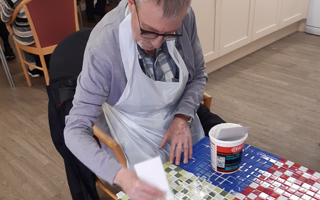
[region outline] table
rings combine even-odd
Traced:
[[[222,174],[214,171],[210,165],[211,160],[210,155],[210,139],[206,137],[193,146],[193,157],[188,164],[182,164],[178,166],[165,162],[164,166],[169,184],[178,199],[218,199],[229,200],[233,199],[237,200],[242,199],[291,199],[320,200],[320,173],[314,171],[295,163],[262,150],[246,144],[245,146],[240,169],[236,172],[232,174]],[[121,199],[127,199],[122,193]]]

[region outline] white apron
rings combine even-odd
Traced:
[[[127,80],[127,84],[123,93],[119,100],[113,107],[106,103],[103,104],[103,108],[108,125],[112,136],[120,145],[127,159],[128,167],[133,170],[134,164],[160,155],[163,164],[169,160],[170,150],[170,145],[168,142],[163,149],[158,149],[165,133],[173,121],[177,105],[186,85],[188,77],[188,72],[185,64],[177,50],[174,41],[168,41],[167,45],[169,53],[179,68],[179,82],[165,82],[155,81],[146,76],[139,65],[137,45],[134,41],[132,34],[131,23],[131,15],[130,13],[120,25],[119,30],[120,50]],[[195,116],[191,130],[193,145],[204,137],[204,132],[197,116]]]

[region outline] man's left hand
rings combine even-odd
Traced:
[[[176,153],[176,157],[175,164],[178,165],[180,164],[180,160],[182,151],[183,148],[184,154],[183,162],[184,164],[188,163],[188,158],[191,159],[192,157],[192,139],[190,131],[188,122],[186,120],[179,118],[175,118],[170,126],[166,132],[161,143],[159,147],[159,149],[163,148],[168,140],[169,139],[171,139],[170,157],[169,160],[170,163],[173,163],[174,157]]]

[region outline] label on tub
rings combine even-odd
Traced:
[[[244,143],[240,145],[233,147],[227,147],[215,146],[212,142],[211,145],[211,152],[213,156],[211,158],[211,163],[215,163],[215,158],[216,160],[216,166],[212,166],[213,169],[219,172],[224,173],[230,173],[234,172],[240,167],[242,154],[242,150],[244,146]]]

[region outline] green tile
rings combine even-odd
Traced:
[[[223,190],[220,194],[220,195],[225,197],[225,196],[229,193]]]
[[[181,193],[186,194],[189,192],[187,189],[183,189],[181,192]]]
[[[178,172],[182,171],[182,169],[178,167],[177,166],[174,170]]]
[[[205,197],[205,200],[212,200],[212,197],[208,195]]]
[[[167,173],[171,172],[173,170],[170,168],[166,168],[165,171]]]
[[[177,177],[178,178],[182,176],[182,175],[178,173],[174,175]]]
[[[193,182],[193,180],[189,179],[184,182],[187,182],[189,184]]]
[[[174,196],[177,192],[178,194],[178,191],[174,189],[172,189],[172,191],[174,194]]]
[[[215,197],[216,193],[212,192],[210,192],[209,195],[213,197]]]

